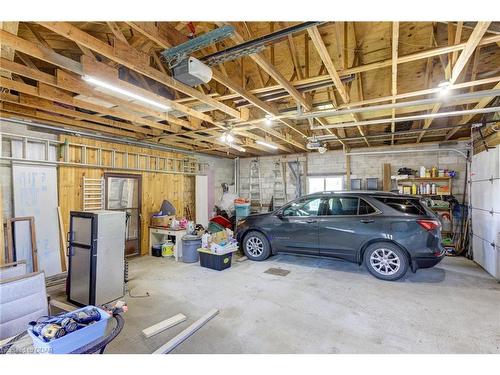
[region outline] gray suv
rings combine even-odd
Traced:
[[[385,192],[367,191],[347,192],[322,192],[301,197],[273,212],[251,215],[238,224],[236,236],[247,257],[252,260],[261,261],[274,254],[283,252],[304,255],[338,258],[359,264],[364,263],[371,275],[384,280],[397,280],[404,276],[409,268],[414,272],[419,268],[433,267],[446,255],[441,242],[440,223],[437,217],[418,197]]]

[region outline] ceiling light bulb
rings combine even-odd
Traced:
[[[114,85],[100,80],[90,76],[83,76],[82,79],[87,82],[91,84],[108,90],[131,98],[138,101],[157,107],[165,111],[171,110],[171,107],[155,101],[143,96],[134,93],[130,91],[126,90]]]
[[[232,143],[235,139],[233,135],[229,133],[227,133],[226,136],[226,142],[228,143]]]
[[[269,114],[265,116],[265,120],[264,121],[266,126],[271,126],[273,122],[273,117]]]
[[[451,87],[451,82],[447,80],[443,81],[438,84],[439,91],[440,89],[439,94],[440,96],[444,96],[448,95],[449,92]]]

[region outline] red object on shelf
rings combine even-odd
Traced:
[[[221,216],[216,216],[212,218],[211,217],[210,222],[214,222],[224,227],[225,228],[231,228],[232,226],[231,222],[227,219]]]

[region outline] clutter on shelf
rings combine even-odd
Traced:
[[[439,169],[435,166],[431,168],[426,168],[425,166],[421,166],[418,171],[405,167],[398,169],[398,175],[392,176],[390,177],[396,181],[399,193],[401,194],[422,195],[452,195],[452,188],[451,179],[457,177],[457,172],[452,170],[444,169]]]
[[[172,204],[168,200],[164,200],[159,211],[151,216],[151,226],[156,227],[160,227],[169,228],[173,230],[190,229],[193,231],[195,224],[191,221],[184,217],[176,217],[176,211]]]

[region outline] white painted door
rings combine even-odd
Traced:
[[[202,224],[206,228],[208,225],[209,216],[208,193],[208,176],[198,175],[196,177],[195,188],[196,200],[195,204],[196,214],[196,224]]]

